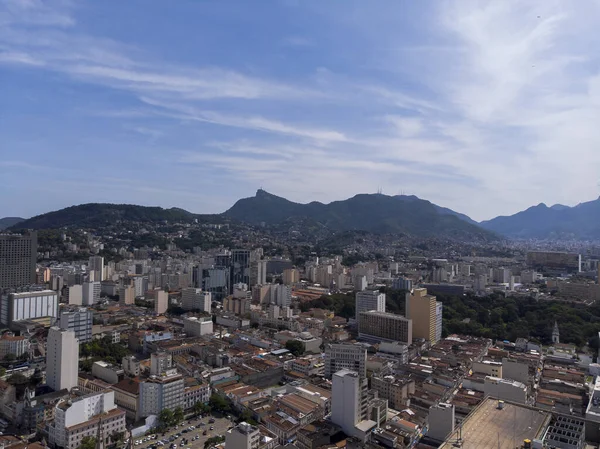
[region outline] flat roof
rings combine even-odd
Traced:
[[[487,397],[462,423],[462,449],[479,449],[484,448],[513,449],[525,439],[535,439],[540,433],[545,424],[550,422],[551,414],[537,409],[505,402],[502,410],[498,409],[498,400]],[[458,427],[439,448],[440,449],[453,449],[458,435]]]

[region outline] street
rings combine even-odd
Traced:
[[[205,441],[211,437],[220,436],[224,436],[229,427],[232,425],[230,420],[225,417],[221,418],[208,415],[203,418],[191,418],[184,421],[184,423],[177,426],[179,428],[172,428],[163,435],[162,433],[157,433],[156,438],[136,445],[135,443],[147,437],[148,436],[141,436],[134,439],[133,449],[169,449],[172,444],[176,444],[178,449],[196,448],[203,449]],[[196,428],[185,433],[182,432],[191,426],[195,426]],[[169,439],[175,435],[179,435],[179,437],[170,442]],[[187,443],[182,445],[182,438],[188,439]],[[214,423],[209,423],[209,419],[215,419]],[[158,441],[162,441],[165,445],[159,445]],[[200,437],[195,440],[192,439],[198,435]],[[211,425],[214,429],[210,430]],[[203,435],[204,430],[207,434]]]

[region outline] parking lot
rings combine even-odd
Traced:
[[[177,426],[164,433],[160,433],[156,434],[156,439],[152,439],[144,442],[145,437],[134,438],[134,449],[175,449],[171,446],[175,444],[177,449],[198,448],[202,449],[206,440],[212,437],[219,436],[225,436],[225,433],[232,424],[230,420],[225,417],[220,417],[206,416],[203,418],[192,418],[184,421],[184,423]],[[195,426],[194,430],[188,430],[190,426]],[[202,435],[205,430],[207,435]],[[214,423],[208,422],[213,419]],[[213,430],[209,429],[213,426]],[[141,443],[136,443],[141,440]]]

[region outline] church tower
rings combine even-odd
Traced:
[[[555,345],[556,344],[560,343],[559,334],[559,330],[557,321],[555,321],[554,330],[553,328],[552,337],[552,341]]]

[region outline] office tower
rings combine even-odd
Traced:
[[[397,277],[399,278],[394,278],[392,281],[392,287],[393,289],[410,291],[413,287],[413,283],[411,279],[404,278],[402,277]]]
[[[100,298],[101,286],[101,282],[85,282],[82,287],[82,293],[83,291],[82,300],[82,305],[90,306],[99,302]]]
[[[91,275],[93,272],[93,281],[100,282],[104,280],[104,258],[100,256],[90,256],[88,264],[88,270]]]
[[[411,320],[399,315],[371,310],[372,311],[361,312],[358,323],[359,339],[372,342],[397,341],[409,345],[412,343],[413,327]]]
[[[135,304],[135,288],[131,285],[126,285],[128,286],[123,286],[118,289],[119,303],[125,305],[131,305]]]
[[[455,406],[448,403],[439,403],[430,407],[428,419],[429,423],[429,427],[427,435],[430,438],[437,441],[443,441],[454,431],[455,421]]]
[[[68,291],[67,296],[68,304],[73,305],[82,305],[83,301],[83,289],[82,285],[73,285],[68,287]]]
[[[436,343],[438,339],[436,330],[439,326],[441,333],[441,309],[439,310],[440,315],[438,316],[438,311],[436,297],[428,294],[426,289],[422,288],[415,288],[412,294],[406,296],[406,317],[412,320],[413,334],[413,338],[422,338],[429,341],[432,345]],[[438,326],[438,318],[440,322]]]
[[[343,369],[347,369],[358,373],[362,377],[366,377],[366,371],[367,351],[366,347],[360,344],[342,344],[331,344],[326,347],[325,354],[325,377],[330,379],[334,373]]]
[[[436,342],[441,340],[442,338],[443,312],[443,303],[439,301],[436,301],[436,330],[435,334],[436,336],[435,340]]]
[[[251,287],[255,285],[262,285],[266,283],[267,264],[267,260],[257,260],[252,262],[251,261],[250,270],[250,282],[249,286]]]
[[[226,447],[234,449],[257,449],[260,444],[260,432],[258,428],[245,422],[242,422],[227,431],[225,438]]]
[[[211,309],[212,297],[210,292],[207,292],[200,289],[192,288],[183,288],[182,291],[182,308],[189,311],[192,310],[197,310],[202,311],[207,313],[211,313]]]
[[[202,273],[202,289],[207,292],[211,292],[211,299],[218,301],[222,301],[230,292],[230,268],[226,267],[216,267],[203,270]]]
[[[299,282],[300,280],[300,274],[298,269],[294,268],[292,268],[284,270],[283,275],[283,283],[286,285],[292,285]]]
[[[235,249],[231,251],[231,277],[230,288],[234,285],[239,283],[250,284],[250,250],[240,249]]]
[[[355,427],[360,422],[366,419],[368,410],[367,405],[368,379],[360,377],[356,372],[344,369],[333,374],[332,381],[332,396],[331,400],[332,404],[331,421],[335,424],[339,425],[346,434],[352,436],[356,436],[357,432]]]
[[[353,281],[354,289],[357,291],[364,291],[367,287],[368,286],[367,277],[363,275],[357,275],[353,276]]]
[[[291,303],[291,287],[287,285],[278,284],[274,284],[270,286],[270,303],[279,305],[281,307],[289,307]]]
[[[58,318],[58,296],[57,292],[50,290],[42,290],[44,291],[4,294],[0,300],[0,322],[9,328],[13,322],[37,318],[51,317]]]
[[[163,314],[167,311],[168,307],[168,293],[164,291],[160,290],[156,290],[155,293],[155,313],[159,314],[159,315]]]
[[[157,415],[164,409],[174,410],[179,407],[184,408],[184,392],[185,386],[183,376],[175,370],[170,370],[159,376],[152,376],[140,383],[139,396],[139,400],[140,416],[145,417],[152,415]]]
[[[205,335],[213,334],[213,324],[212,317],[208,316],[209,317],[193,317],[183,318],[184,330],[187,336],[193,336],[197,337]]]
[[[11,289],[23,287],[31,284],[35,284],[36,279],[37,239],[37,232],[33,232],[23,235],[0,235],[0,291],[4,289]]]
[[[79,343],[85,343],[92,340],[93,311],[86,308],[76,308],[74,309],[67,309],[61,310],[59,323],[61,329],[73,331]]]
[[[71,389],[77,386],[78,382],[79,343],[77,340],[73,331],[61,329],[55,326],[50,328],[47,339],[46,358],[46,373],[47,383],[49,387],[56,391],[63,389]]]
[[[356,320],[360,319],[359,318],[359,314],[364,311],[374,310],[380,312],[385,312],[386,308],[385,307],[386,297],[385,293],[381,293],[378,291],[372,291],[360,291],[356,293],[355,302],[356,302],[355,313]]]

